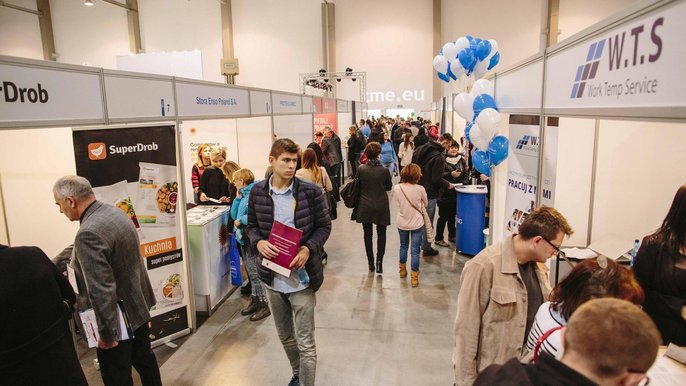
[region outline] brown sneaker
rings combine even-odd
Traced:
[[[418,278],[419,272],[417,271],[412,271],[411,274],[411,287],[418,287]]]
[[[399,270],[400,278],[406,278],[407,276],[407,272],[406,263],[400,263],[399,266]]]
[[[248,305],[241,311],[241,315],[245,316],[250,315],[258,311],[259,309],[259,301],[258,297],[254,296],[252,296]]]
[[[263,319],[271,315],[271,313],[267,303],[265,302],[260,301],[259,303],[260,307],[255,313],[250,316],[250,321],[258,321]]]

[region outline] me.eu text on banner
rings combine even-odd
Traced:
[[[183,203],[177,205],[179,189],[174,126],[162,126],[132,127],[108,129],[78,130],[73,131],[73,139],[77,174],[86,178],[91,182],[97,199],[120,208],[128,215],[138,231],[141,253],[145,261],[151,283],[155,292],[157,303],[150,311],[152,316],[151,339],[157,340],[184,330],[188,328],[188,290],[183,249],[181,239],[180,222],[177,211],[183,209]]]

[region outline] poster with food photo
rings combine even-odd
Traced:
[[[73,139],[77,174],[86,178],[91,182],[97,199],[118,208],[127,214],[138,231],[141,253],[146,265],[150,281],[154,289],[157,302],[151,309],[152,321],[151,330],[155,330],[155,340],[164,338],[173,333],[188,330],[188,284],[185,276],[186,268],[185,254],[181,247],[181,225],[177,218],[177,203],[179,199],[179,189],[175,127],[171,125],[158,126],[130,127],[100,129],[79,129],[73,131]],[[176,310],[173,315],[184,315],[183,320],[175,317],[173,329],[156,326],[156,323],[169,323],[155,317]]]

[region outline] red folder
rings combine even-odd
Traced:
[[[297,254],[302,236],[302,231],[298,229],[288,226],[278,221],[274,221],[268,240],[272,244],[278,248],[278,254],[274,259],[263,258],[262,265],[284,276],[289,277],[291,273],[290,265]]]

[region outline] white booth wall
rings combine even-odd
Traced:
[[[559,5],[558,34],[558,41],[561,41],[594,24],[620,11],[630,5],[640,0],[605,0],[601,1],[593,0],[560,0]]]
[[[239,139],[238,144],[239,163],[242,168],[250,169],[258,180],[263,178],[266,170],[269,165],[268,159],[273,137],[272,130],[271,116],[243,118],[237,119],[237,135]]]
[[[592,241],[611,235],[616,235],[628,240],[639,239],[658,228],[667,213],[677,189],[686,182],[686,152],[683,147],[686,142],[686,123],[663,123],[657,122],[601,120],[598,144],[598,158],[595,184]]]
[[[62,176],[75,174],[76,170],[71,128],[56,128],[27,129],[15,130],[0,130],[0,176],[2,188],[2,202],[6,215],[9,238],[12,246],[32,245],[40,247],[48,256],[53,257],[68,245],[72,243],[78,229],[78,222],[71,222],[63,215],[55,204],[52,190],[54,182]]]
[[[304,115],[292,115],[274,116],[273,119],[274,134],[276,138],[281,138],[286,137],[291,139],[297,143],[302,149],[306,148],[313,140],[313,118],[312,114],[306,114]]]

